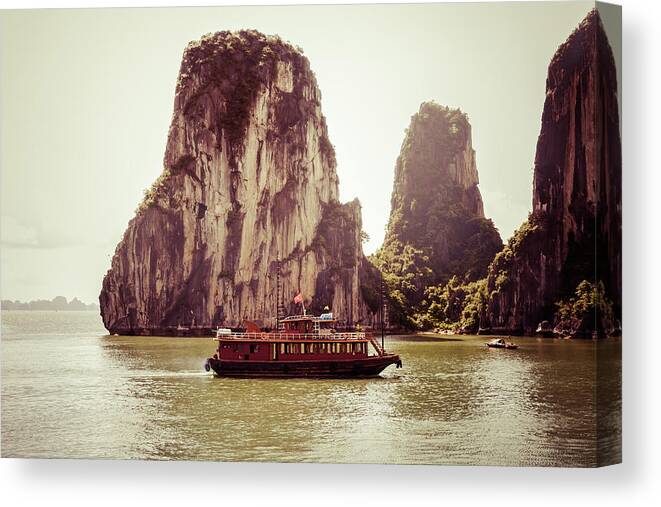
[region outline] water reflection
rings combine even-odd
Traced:
[[[403,356],[404,369],[387,368],[382,378],[356,380],[264,379],[217,379],[202,370],[204,359],[214,350],[212,340],[100,336],[98,331],[72,325],[72,335],[25,332],[25,323],[14,321],[7,337],[3,318],[2,439],[4,456],[95,457],[225,460],[542,465],[590,466],[599,461],[596,445],[597,427],[619,434],[619,418],[611,414],[620,409],[620,343],[569,342],[521,338],[519,351],[487,350],[481,337],[437,339],[427,337],[388,337],[387,348]],[[618,436],[601,444],[601,458],[620,455]],[[23,357],[48,356],[46,364],[24,363]],[[605,378],[602,397],[596,399],[597,376]]]

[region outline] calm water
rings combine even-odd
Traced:
[[[598,428],[620,432],[617,412],[621,405],[619,396],[599,396],[595,380],[598,371],[604,389],[619,391],[620,343],[520,338],[518,351],[486,349],[483,336],[442,339],[427,337],[389,337],[385,346],[403,357],[404,369],[387,368],[381,378],[366,380],[271,380],[218,379],[203,371],[204,359],[214,351],[211,339],[107,337],[97,314],[79,312],[6,312],[2,312],[2,456],[7,457],[50,457],[349,462],[588,466],[596,464],[595,442]],[[609,457],[620,457],[619,437],[605,443]]]

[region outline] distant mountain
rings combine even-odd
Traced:
[[[472,146],[472,129],[466,114],[460,110],[425,101],[411,118],[396,165],[390,217],[383,245],[371,259],[383,273],[389,293],[391,323],[411,329],[429,327],[429,323],[420,321],[419,313],[424,313],[430,298],[429,287],[445,286],[448,282],[469,283],[484,278],[493,259],[504,246],[494,223],[485,217],[474,150]]]
[[[87,304],[74,297],[69,303],[66,298],[62,296],[58,296],[50,300],[36,300],[28,302],[5,300],[0,301],[2,310],[17,310],[40,311],[48,310],[53,311],[99,311],[99,305],[95,304]]]

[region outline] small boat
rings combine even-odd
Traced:
[[[507,342],[504,338],[496,338],[486,343],[487,347],[494,348],[513,349],[517,349],[519,346],[511,342]]]
[[[335,321],[331,312],[316,316],[303,314],[284,318],[274,331],[265,331],[253,322],[246,321],[239,332],[225,328],[217,330],[215,339],[218,343],[216,353],[207,359],[205,366],[206,371],[213,370],[218,377],[293,377],[338,378],[369,377],[377,376],[387,367],[393,364],[398,368],[403,367],[399,355],[387,353],[372,334],[363,332],[341,332],[334,328]]]

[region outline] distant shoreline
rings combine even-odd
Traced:
[[[86,304],[76,297],[69,301],[63,296],[58,296],[50,300],[35,300],[27,302],[16,300],[12,301],[7,299],[0,301],[0,307],[3,311],[7,310],[22,311],[95,311],[100,312],[100,306],[94,303]]]
[[[72,312],[79,313],[94,312],[101,311],[97,308],[83,309],[44,309],[40,308],[34,309],[12,308],[5,308],[3,305],[0,309],[0,311],[4,312],[8,311],[17,312]]]

